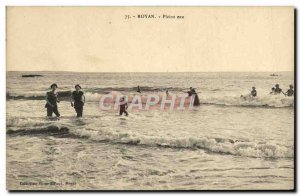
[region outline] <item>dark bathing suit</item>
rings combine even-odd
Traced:
[[[81,91],[78,92],[78,93],[75,91],[73,91],[72,94],[74,101],[74,107],[77,114],[77,117],[82,117],[83,111],[83,106],[84,104],[82,100],[82,97],[84,93]]]
[[[128,116],[128,112],[126,110],[127,103],[123,103],[125,104],[120,104],[120,113],[118,114],[122,115],[124,112],[126,116]]]
[[[60,115],[59,111],[58,113],[57,104],[57,93],[53,93],[52,91],[49,92],[47,92],[47,100],[48,100],[47,104],[46,102],[45,108],[47,108],[47,115],[48,117],[52,117],[53,111],[58,118]],[[48,101],[49,103],[50,101],[50,103],[51,105],[50,105],[49,105]],[[51,106],[52,104],[52,106],[55,106],[53,107],[51,107]]]
[[[195,95],[193,106],[199,106],[200,105],[200,101],[198,96],[195,90],[196,89],[193,89],[187,92],[188,93],[188,97],[189,96]]]
[[[200,105],[200,101],[198,96],[197,93],[195,93],[194,106],[199,106]]]
[[[294,95],[294,91],[291,89],[290,88],[287,92],[287,96],[293,96]]]
[[[280,88],[275,88],[275,93],[278,94],[282,92],[282,89]]]

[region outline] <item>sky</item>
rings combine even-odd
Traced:
[[[86,72],[201,72],[268,71],[273,72],[294,70],[294,7],[288,7],[7,7],[7,71],[63,71]],[[158,17],[163,15],[176,16],[184,16],[184,19],[164,19]],[[156,18],[140,19],[136,17],[140,14],[153,14]],[[135,18],[125,19],[125,15],[136,16]]]

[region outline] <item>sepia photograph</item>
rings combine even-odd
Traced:
[[[295,94],[295,8],[291,6],[231,7],[167,6],[6,6],[6,189],[10,191],[55,190],[76,191],[240,191],[295,191]]]

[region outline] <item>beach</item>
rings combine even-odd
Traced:
[[[20,77],[27,72],[7,72],[6,132],[7,150],[7,189],[14,190],[186,190],[289,190],[294,188],[294,97],[286,97],[282,95],[270,95],[271,88],[278,83],[285,92],[294,81],[293,72],[279,72],[277,76],[271,76],[271,72],[251,72],[139,73],[87,73],[65,72],[34,72],[41,77]],[[129,96],[135,96],[138,84],[141,88],[141,96],[154,95],[164,95],[167,88],[170,94],[183,95],[191,87],[195,88],[200,100],[200,106],[190,110],[179,111],[161,110],[159,106],[149,110],[129,110],[129,116],[118,116],[118,110],[103,111],[98,107],[101,96],[111,93],[118,93]],[[59,121],[46,119],[45,96],[54,81],[58,86],[57,92],[61,100],[57,107],[61,115]],[[76,118],[76,114],[69,101],[70,94],[74,89],[75,84],[81,84],[86,100],[83,111],[83,118]],[[259,95],[254,99],[242,100],[239,95],[248,95],[254,85]]]

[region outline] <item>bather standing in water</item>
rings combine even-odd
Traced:
[[[187,93],[188,93],[188,96],[192,96],[193,92],[193,88],[191,86],[190,89]]]
[[[285,95],[281,88],[279,88],[279,84],[276,84],[275,87],[275,91],[274,89],[275,95],[276,95],[281,93]]]
[[[140,93],[141,93],[141,90],[139,85],[137,88],[137,92]]]
[[[57,95],[56,90],[58,87],[56,83],[53,83],[50,87],[52,90],[46,93],[46,98],[47,104],[46,102],[45,108],[47,108],[47,117],[52,117],[53,112],[57,117],[60,117],[60,113],[58,112],[57,103],[61,102],[58,99],[58,93]]]
[[[126,103],[125,101],[125,96],[121,98],[120,103],[120,110],[119,115],[121,116],[124,112],[126,116],[128,116],[128,112],[126,111],[128,107],[127,101]]]
[[[194,88],[190,87],[190,90],[186,93],[188,93],[188,96],[194,96],[194,101],[193,105],[195,106],[199,106],[200,105],[200,101],[198,95],[195,90]]]
[[[195,95],[194,104],[194,106],[199,106],[200,105],[200,101],[198,95],[195,90],[194,88],[193,91],[193,95]]]
[[[168,90],[166,90],[166,91],[166,95],[168,98],[169,94]]]
[[[289,85],[290,89],[286,91],[288,92],[285,93],[285,95],[291,97],[289,96],[294,96],[294,94],[293,85]]]
[[[83,107],[85,102],[85,98],[84,94],[81,90],[81,86],[79,84],[75,85],[75,87],[76,90],[72,92],[71,96],[70,97],[71,106],[74,107],[77,114],[77,117],[82,117],[83,111]],[[73,103],[74,100],[74,105]]]
[[[251,95],[252,97],[256,97],[257,96],[257,92],[255,87],[252,87]]]

